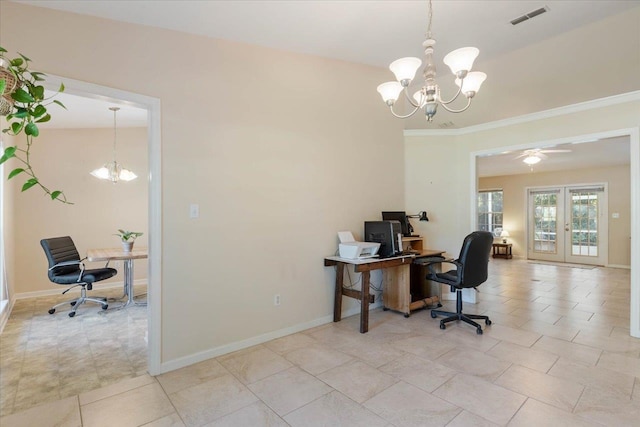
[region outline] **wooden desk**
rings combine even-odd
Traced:
[[[493,254],[493,258],[500,258],[511,259],[512,257],[512,244],[508,243],[494,243],[492,244]],[[501,249],[504,249],[504,252],[501,251]]]
[[[126,302],[118,308],[124,308],[132,304],[141,305],[146,305],[146,303],[138,303],[134,301],[133,288],[134,275],[133,274],[133,260],[138,259],[146,259],[148,256],[148,252],[146,247],[136,247],[130,252],[123,252],[122,248],[90,249],[87,252],[87,260],[91,262],[109,261],[122,260],[124,267],[124,293],[128,298]]]
[[[336,256],[326,257],[324,261],[324,266],[337,266],[334,303],[334,322],[341,321],[342,301],[342,295],[360,300],[360,332],[365,334],[368,330],[369,304],[374,302],[373,297],[369,292],[370,280],[370,271],[384,269],[383,276],[383,298],[385,307],[404,312],[406,316],[411,311],[410,274],[410,265],[416,257],[436,256],[441,254],[445,251],[425,250],[419,254],[380,259],[375,258],[363,259],[347,259]],[[353,265],[355,272],[362,273],[361,290],[348,289],[344,288],[344,268],[349,265]],[[425,304],[421,301],[418,308],[422,308]],[[437,303],[437,299],[432,302]]]

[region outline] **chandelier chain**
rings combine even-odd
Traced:
[[[429,0],[428,20],[428,30],[426,35],[428,39],[432,39],[432,15],[433,17],[432,8],[432,2],[433,1]]]

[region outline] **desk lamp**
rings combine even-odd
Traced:
[[[419,218],[419,221],[429,221],[426,211],[421,211],[417,214],[413,215],[407,215],[407,218]],[[407,220],[408,230],[408,231],[410,235],[412,234],[414,230],[409,220]]]
[[[510,237],[508,230],[504,229],[501,232],[500,237],[504,238],[503,239],[502,241],[505,245],[507,242],[507,237]]]

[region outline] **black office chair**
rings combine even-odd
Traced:
[[[494,237],[492,233],[483,231],[475,231],[465,237],[458,260],[439,261],[454,264],[457,269],[444,272],[436,272],[433,265],[439,262],[430,263],[428,267],[430,272],[427,276],[429,280],[450,285],[452,290],[456,289],[456,313],[450,312],[435,309],[431,311],[431,317],[448,316],[440,321],[440,329],[445,329],[448,322],[461,320],[476,327],[477,334],[483,334],[481,326],[471,319],[484,319],[486,325],[491,325],[491,321],[488,316],[469,314],[462,313],[462,288],[475,288],[486,281],[488,276],[488,263]]]
[[[73,307],[68,317],[74,317],[77,309],[80,305],[88,301],[101,304],[103,310],[107,309],[108,305],[105,298],[91,297],[87,297],[87,290],[92,290],[93,283],[110,278],[117,274],[117,270],[108,267],[108,263],[104,268],[90,269],[86,269],[73,241],[69,236],[44,239],[40,241],[48,260],[49,265],[48,274],[49,280],[54,283],[62,285],[72,285],[61,293],[64,294],[77,286],[81,286],[81,293],[80,297],[75,299],[54,305],[48,312],[51,314],[55,313],[57,307],[67,304],[69,304]]]

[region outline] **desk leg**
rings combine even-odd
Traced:
[[[369,306],[369,297],[370,275],[370,271],[363,271],[362,274],[361,304],[361,306],[360,332],[364,333],[368,332]]]
[[[337,263],[336,276],[335,292],[334,303],[334,322],[339,322],[341,319],[342,295],[343,284],[344,278],[344,270],[345,264],[339,262]]]
[[[133,259],[128,259],[123,261],[124,270],[123,274],[124,278],[124,283],[125,293],[128,297],[126,302],[122,305],[115,309],[120,309],[128,307],[130,305],[146,305],[146,303],[139,303],[135,302],[134,297],[134,293],[133,284],[134,280]]]

